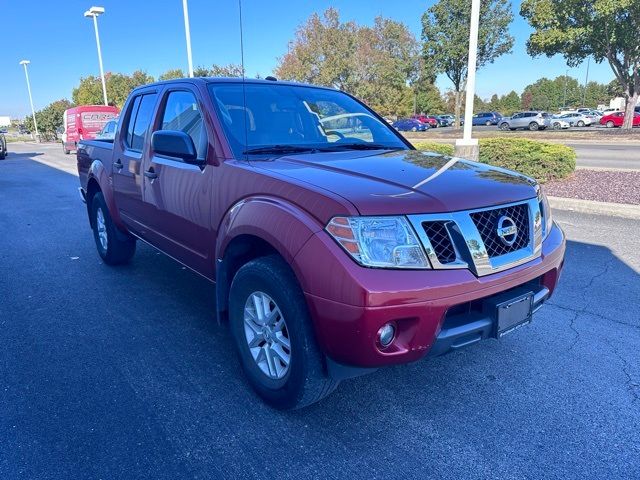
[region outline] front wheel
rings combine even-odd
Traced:
[[[581,120],[577,122],[577,126],[579,127],[583,127],[585,126],[585,122]]]
[[[416,132],[417,130],[417,126],[416,128],[415,126],[411,128],[412,133],[413,132]]]
[[[613,121],[610,120],[606,122],[606,127],[609,128],[613,128],[615,125]]]
[[[103,194],[99,191],[91,201],[91,224],[93,228],[94,238],[98,252],[100,256],[107,265],[116,265],[128,263],[134,255],[136,246],[136,240],[127,234],[118,230],[111,218]]]
[[[273,255],[252,260],[240,268],[232,281],[229,300],[229,313],[230,325],[243,369],[251,386],[266,403],[278,409],[297,409],[319,401],[333,391],[339,383],[326,375],[322,354],[317,346],[311,320],[303,293],[292,271],[280,256]]]
[[[491,126],[491,121],[486,121],[485,124],[487,127],[490,126]]]
[[[62,142],[62,145],[63,153],[66,155],[70,154],[70,150],[67,149],[64,142]]]
[[[532,131],[537,131],[539,128],[539,124],[536,122],[531,122],[529,125],[529,130]]]
[[[552,128],[555,130],[560,130],[561,128],[561,124],[559,122],[555,122],[552,124]]]

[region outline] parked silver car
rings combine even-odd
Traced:
[[[582,127],[591,125],[594,123],[594,119],[591,115],[586,112],[575,112],[571,113],[567,113],[558,117],[568,122],[572,126]]]
[[[542,130],[551,126],[551,115],[546,112],[530,111],[520,112],[516,113],[510,117],[503,118],[498,125],[501,130],[515,130],[519,128],[528,129],[533,131],[538,130]]]

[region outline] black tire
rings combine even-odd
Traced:
[[[615,126],[614,122],[610,120],[606,122],[606,127],[609,128],[614,128]]]
[[[70,154],[70,150],[68,150],[65,146],[64,142],[62,142],[62,148],[65,155],[66,155]]]
[[[411,128],[412,133],[413,132],[416,132],[417,130],[417,126],[416,128],[415,126]]]
[[[487,120],[485,123],[485,125],[488,126],[486,127],[491,126],[491,121]]]
[[[577,127],[583,127],[585,126],[585,122],[581,120],[577,122]]]
[[[561,124],[559,122],[555,122],[552,124],[552,128],[555,130],[560,130],[561,128]]]
[[[501,130],[505,131],[510,129],[509,124],[506,122],[504,122],[499,125],[500,130]]]
[[[282,258],[275,255],[255,259],[242,266],[235,275],[230,289],[229,308],[230,326],[244,372],[251,386],[266,403],[277,409],[297,409],[317,402],[334,391],[339,382],[329,377],[326,372],[323,356],[316,342],[311,320],[303,293],[292,271]],[[282,378],[272,378],[262,371],[254,359],[248,344],[244,324],[245,306],[251,295],[260,292],[268,295],[278,307],[285,321],[290,345],[290,360],[288,369]]]
[[[107,265],[118,265],[128,263],[134,255],[136,247],[136,241],[134,237],[117,229],[110,216],[103,194],[99,192],[92,197],[90,208],[91,215],[90,219],[97,250],[100,256]],[[101,242],[98,224],[98,220],[99,210],[104,218],[104,233],[106,233],[106,249]]]
[[[536,122],[531,122],[528,127],[530,131],[537,131],[540,127],[538,123]]]

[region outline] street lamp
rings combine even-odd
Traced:
[[[36,140],[39,140],[39,136],[34,106],[33,103],[29,77],[28,74],[27,66],[31,62],[28,60],[23,60],[18,63],[23,65],[27,84],[29,98],[32,114],[32,120],[33,118]]]
[[[477,59],[478,30],[479,26],[480,8],[480,0],[472,0],[469,44],[468,69],[466,85],[466,95],[465,114],[463,138],[456,140],[456,155],[473,160],[477,160],[479,155],[477,139],[471,138],[472,130],[472,121],[475,93],[475,86]]]
[[[92,6],[90,9],[84,12],[84,16],[88,18],[92,17],[94,25],[97,47],[98,56],[101,79],[103,92],[104,102],[105,105],[108,105],[106,86],[101,51],[100,43],[97,20],[97,17],[105,12],[105,8],[101,7]]]
[[[189,24],[188,7],[187,0],[183,0],[183,12],[185,29],[186,41],[189,77],[194,77],[191,47],[190,27]]]

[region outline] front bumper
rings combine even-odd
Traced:
[[[296,256],[295,267],[298,272],[315,272],[312,276],[299,275],[314,324],[318,341],[332,366],[341,365],[369,368],[417,361],[428,353],[441,354],[491,336],[492,320],[486,316],[479,315],[476,306],[486,298],[526,285],[536,293],[536,310],[553,293],[562,267],[565,249],[565,238],[560,228],[555,225],[543,243],[541,256],[520,266],[482,277],[477,277],[468,270],[442,270],[404,271],[362,268],[351,261],[337,245],[322,232],[313,236]],[[377,339],[377,332],[386,322],[394,322],[397,330],[396,340],[386,349],[381,348]]]

